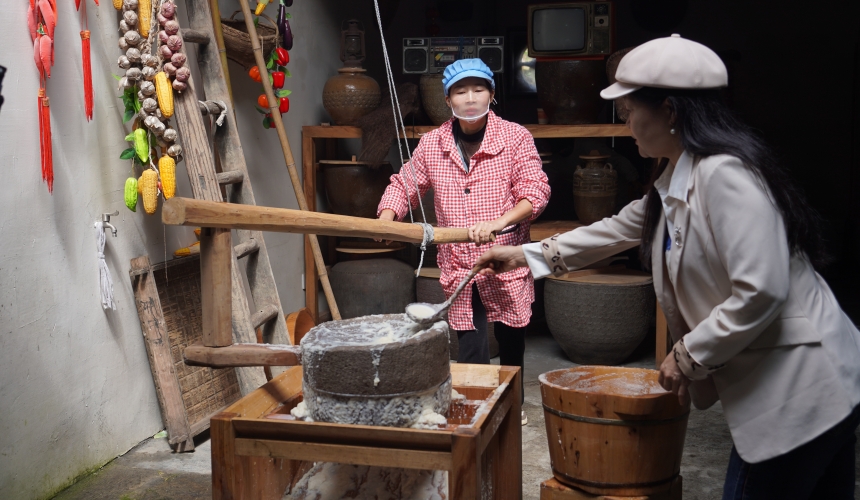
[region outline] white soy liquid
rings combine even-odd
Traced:
[[[407,313],[411,316],[418,319],[428,319],[435,314],[435,310],[427,305],[419,304],[414,304],[407,307]]]

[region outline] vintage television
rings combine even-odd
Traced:
[[[602,58],[612,54],[614,47],[614,9],[611,1],[591,1],[589,2],[568,2],[532,4],[528,6],[527,28],[528,32],[528,56],[535,58]]]
[[[493,72],[504,72],[504,37],[435,37],[431,38],[403,38],[403,74],[442,73],[448,65],[459,59],[472,58],[479,58],[487,64]]]

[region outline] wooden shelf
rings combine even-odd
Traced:
[[[312,211],[316,211],[317,178],[316,174],[319,159],[334,157],[336,139],[360,139],[362,135],[361,128],[350,126],[341,126],[319,125],[319,126],[302,126],[302,146],[303,186],[308,207]],[[627,137],[631,135],[628,127],[624,124],[553,125],[523,124],[536,139],[592,137]],[[305,288],[306,306],[318,323],[320,318],[318,304],[318,276],[309,240],[305,237]],[[416,139],[438,127],[435,126],[406,127],[406,138]],[[553,231],[549,236],[562,231]]]
[[[577,125],[549,125],[525,124],[524,127],[537,139],[591,137],[627,137],[631,135],[629,128],[624,124],[599,124]],[[361,128],[349,126],[304,126],[303,135],[318,139],[331,138],[353,139],[361,138]],[[438,127],[435,126],[408,126],[406,130],[406,138],[416,139]]]

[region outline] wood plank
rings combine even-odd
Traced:
[[[541,483],[540,492],[540,500],[682,500],[682,477],[680,476],[673,481],[669,490],[664,492],[649,495],[639,496],[629,496],[625,497],[593,494],[565,485],[554,478],[549,479]]]
[[[442,430],[425,430],[402,428],[341,424],[321,422],[307,422],[296,420],[264,419],[253,418],[236,418],[233,424],[240,437],[265,439],[281,439],[287,441],[308,442],[394,449],[414,449],[428,451],[449,452],[451,448],[451,432]]]
[[[478,387],[498,387],[500,382],[500,375],[501,367],[498,365],[484,365],[472,364],[452,363],[450,368],[453,386]]]
[[[359,127],[345,126],[303,126],[302,129],[303,135],[310,139],[321,138],[349,139],[354,138],[356,139],[361,138],[361,130]]]
[[[415,243],[420,243],[423,239],[423,229],[415,224],[288,209],[272,207],[252,206],[229,203],[216,203],[188,198],[174,197],[164,203],[162,210],[162,221],[169,225],[177,225],[211,227],[227,229],[250,229],[265,231],[328,235],[332,236],[376,238]],[[434,229],[434,244],[470,242],[467,228],[438,228]]]
[[[225,409],[226,412],[236,413],[239,417],[248,418],[262,418],[271,412],[283,402],[288,400],[299,394],[302,389],[302,366],[289,367],[282,373]]]
[[[522,124],[536,139],[544,138],[608,137],[627,137],[632,135],[629,129],[625,124],[596,124],[574,125],[556,125]],[[361,131],[359,127],[339,126],[304,126],[303,133],[315,138],[331,138],[354,139],[361,138]],[[412,139],[418,139],[425,134],[437,128],[436,126],[407,126],[405,137]]]
[[[296,366],[301,364],[301,347],[282,344],[234,344],[223,347],[210,347],[196,344],[187,347],[183,353],[186,364],[193,366],[207,366],[215,368],[250,366]]]
[[[354,446],[338,444],[328,444],[274,440],[236,438],[236,454],[244,456],[253,456],[292,459],[293,460],[320,461],[359,465],[367,465],[416,469],[449,470],[453,468],[451,453],[402,449],[389,449],[370,446]]]
[[[216,229],[205,227],[201,230],[200,241],[201,285],[201,300],[203,313],[203,342],[205,346],[216,347],[230,346],[233,342],[232,319],[232,296],[233,292],[231,274],[232,241],[230,231],[226,229]]]
[[[131,270],[133,274],[131,278],[138,313],[144,338],[163,421],[167,430],[169,443],[180,451],[192,451],[194,447],[193,436],[188,421],[170,350],[170,346],[154,275],[147,271],[151,268],[148,256],[141,256],[131,260]]]
[[[306,198],[306,203],[309,211],[316,211],[316,173],[315,169],[316,159],[316,145],[312,136],[304,132],[307,127],[303,127],[302,150],[303,187]],[[305,306],[310,311],[315,323],[320,324],[317,281],[318,277],[310,236],[304,235],[305,277],[304,283],[305,291]]]

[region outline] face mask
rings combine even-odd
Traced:
[[[466,116],[465,110],[466,111],[471,107],[467,105],[463,106],[454,106],[453,100],[449,99],[450,102],[449,107],[451,108],[453,116],[458,119],[463,120],[469,123],[474,123],[476,122],[488,114],[490,107],[490,102],[488,102],[486,109],[482,112],[476,115]],[[465,102],[473,102],[471,98]]]

